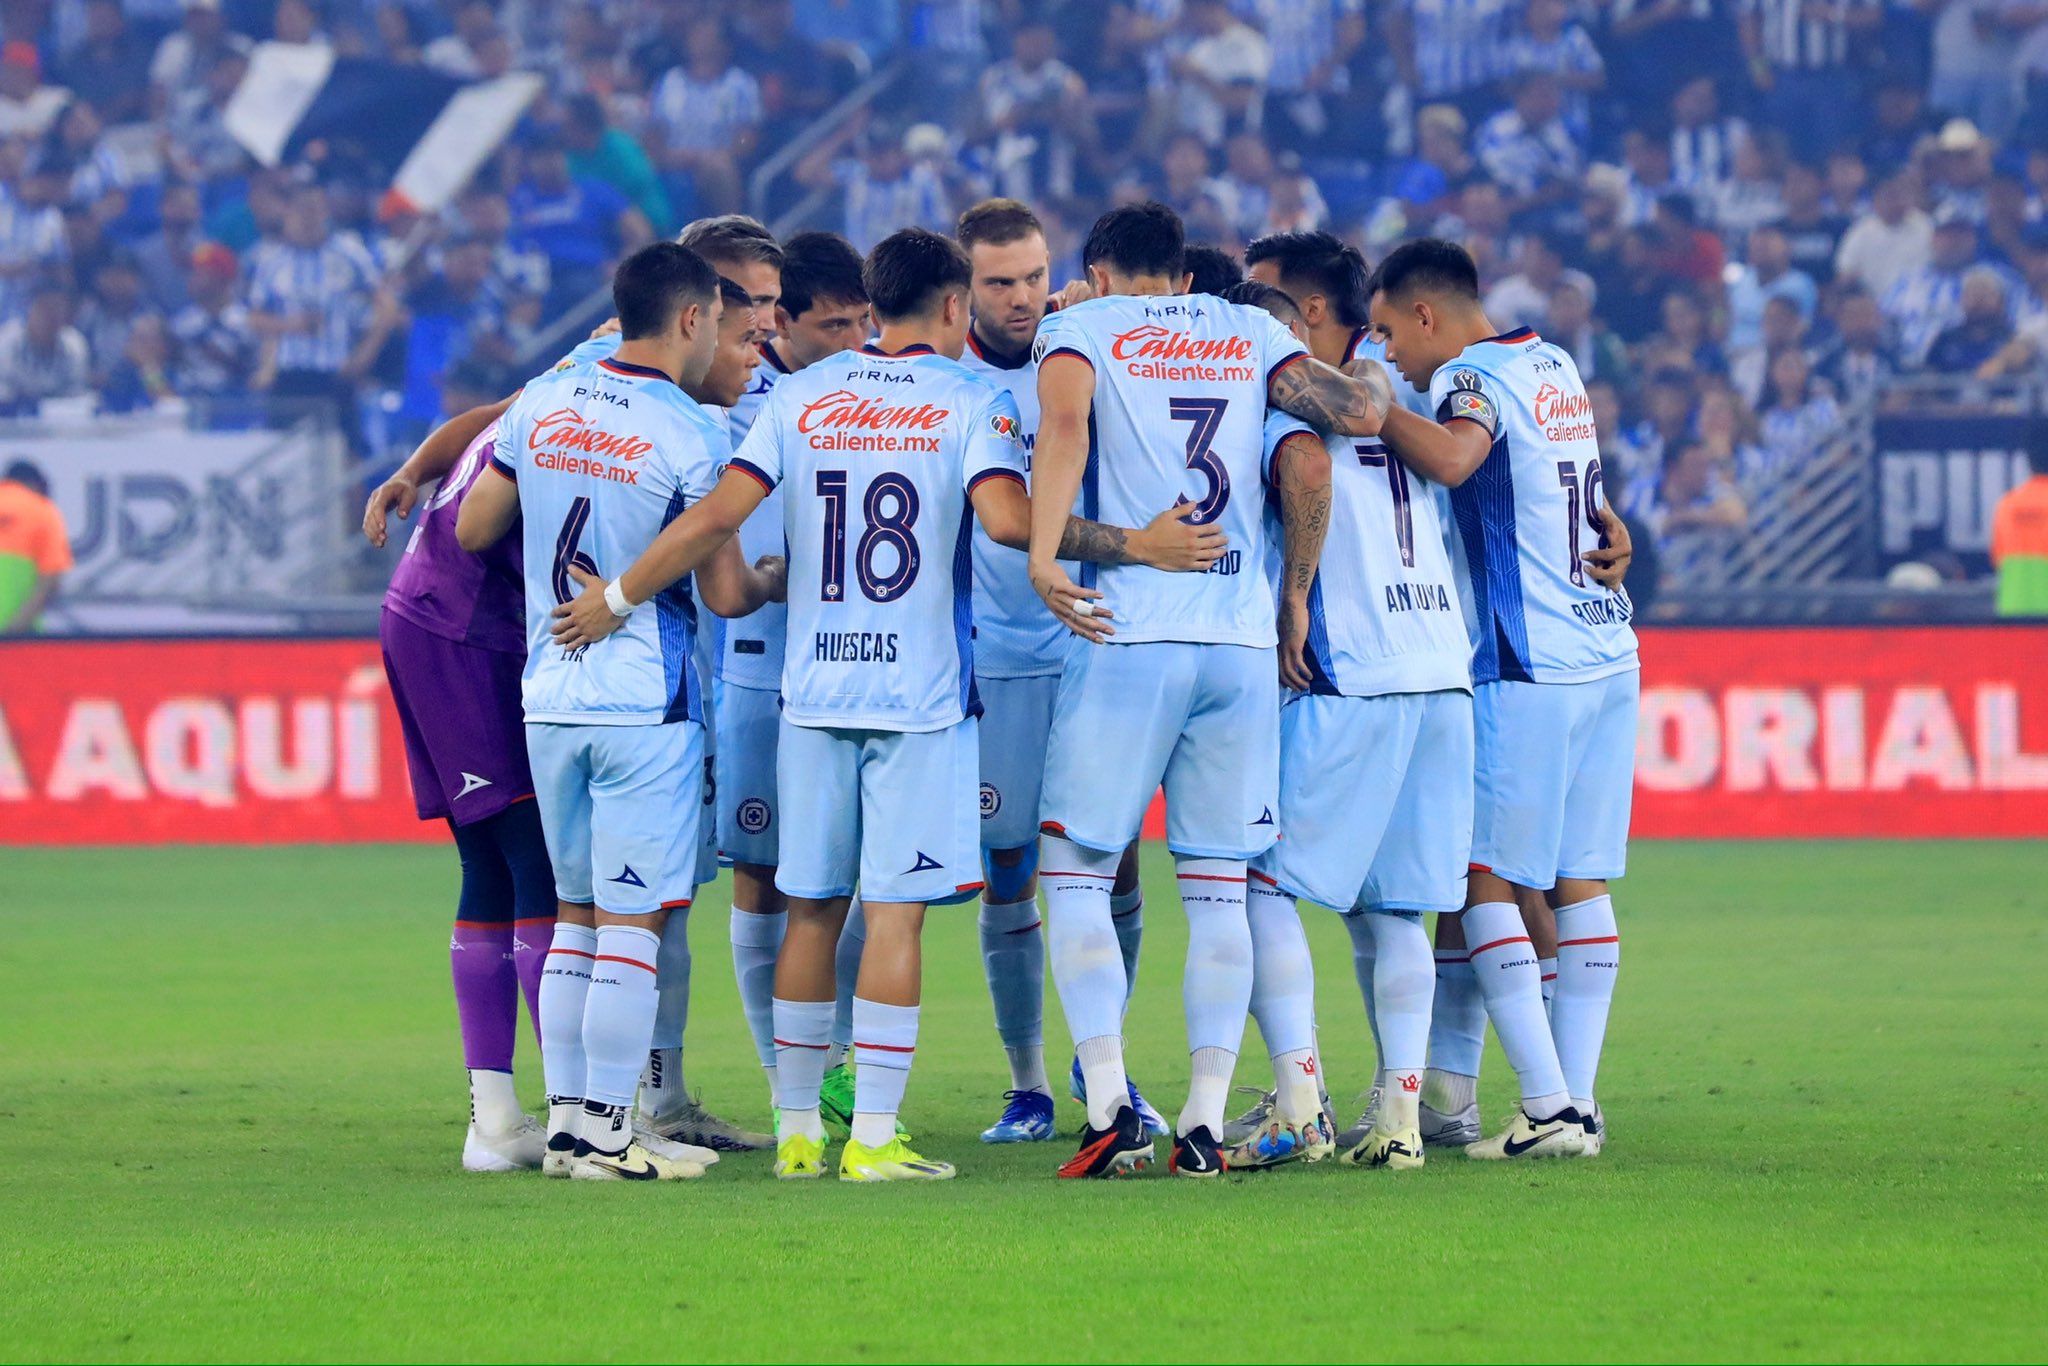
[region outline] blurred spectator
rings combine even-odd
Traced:
[[[140,412],[175,398],[172,370],[172,345],[167,328],[161,316],[150,314],[138,318],[128,333],[121,355],[108,367],[105,378],[99,385],[101,411],[116,414]]]
[[[1534,72],[1517,81],[1512,106],[1494,115],[1482,125],[1475,140],[1475,153],[1488,174],[1509,196],[1509,215],[1516,216],[1575,197],[1584,162],[1583,151],[1561,117],[1562,92],[1556,77]]]
[[[755,77],[760,89],[763,112],[762,141],[766,146],[778,146],[832,106],[858,82],[854,66],[842,50],[828,49],[796,26],[792,0],[746,0],[739,13],[739,63]]]
[[[1970,119],[1997,138],[2010,134],[2018,118],[2018,91],[2017,54],[2028,8],[2000,0],[1953,0],[1939,7],[1932,26],[1931,80],[1928,92],[1934,105]]]
[[[2028,262],[2048,244],[2048,225],[2038,215],[2039,205],[2030,205],[2027,184],[2017,176],[1998,176],[1986,188],[1984,219],[1982,225],[1982,245],[1986,257],[2018,273],[2023,273]]]
[[[551,264],[547,311],[558,314],[605,285],[612,261],[653,239],[653,230],[644,215],[613,187],[601,181],[572,178],[564,146],[559,137],[545,137],[526,151],[523,177],[508,196],[513,246],[541,252]]]
[[[1398,163],[1390,170],[1386,192],[1406,205],[1409,223],[1423,224],[1450,210],[1452,198],[1460,192],[1465,182],[1478,172],[1478,163],[1466,147],[1467,122],[1464,115],[1452,104],[1437,104],[1424,107],[1417,116],[1417,149],[1414,157]]]
[[[838,184],[843,197],[843,233],[862,253],[900,226],[919,226],[942,232],[949,228],[953,213],[943,182],[928,166],[912,159],[904,144],[909,131],[887,120],[876,120],[858,134],[859,157],[839,157],[845,138],[830,140],[812,152],[799,167],[799,179],[815,188]]]
[[[453,31],[426,43],[421,55],[424,64],[447,75],[460,79],[474,79],[484,74],[484,53],[499,33],[497,15],[488,0],[463,0],[453,9]]]
[[[1707,198],[1709,215],[1731,249],[1742,251],[1748,234],[1757,227],[1780,218],[1783,210],[1779,173],[1773,149],[1778,140],[1775,136],[1746,138],[1734,146],[1729,175],[1714,186]]]
[[[1753,468],[1745,472],[1745,482],[1755,488],[1784,482],[1812,463],[1842,433],[1839,409],[1824,383],[1814,378],[1806,354],[1795,346],[1772,358],[1760,420],[1760,440]]]
[[[2002,617],[2048,617],[2048,445],[2037,430],[2028,446],[2029,478],[2004,494],[1995,508],[1989,553],[1997,574],[1996,613]]]
[[[1273,157],[1263,138],[1255,133],[1241,133],[1231,138],[1225,149],[1225,168],[1220,180],[1222,188],[1227,192],[1233,226],[1240,237],[1247,239],[1260,234],[1270,214],[1275,170]]]
[[[1816,370],[1846,402],[1859,403],[1875,400],[1897,376],[1901,369],[1895,350],[1887,338],[1884,318],[1875,297],[1858,288],[1842,294],[1834,309],[1834,340],[1817,361]]]
[[[1642,499],[1654,496],[1658,475],[1667,458],[1675,453],[1689,435],[1694,407],[1694,381],[1690,372],[1675,367],[1652,371],[1644,392],[1643,416],[1629,431],[1617,449],[1619,470]]]
[[[1271,182],[1270,198],[1264,222],[1249,231],[1246,236],[1253,237],[1282,232],[1320,229],[1329,219],[1329,209],[1314,178],[1304,172],[1297,157],[1290,153],[1282,157]]]
[[[1766,463],[1760,447],[1759,425],[1754,411],[1734,391],[1715,386],[1700,396],[1694,420],[1697,443],[1707,451],[1719,468],[1739,485],[1745,482]],[[1750,491],[1758,497],[1767,496],[1768,489],[1753,486]]]
[[[276,0],[272,17],[272,40],[281,43],[325,48],[333,46],[326,33],[320,29],[318,16],[308,0]]]
[[[175,390],[187,396],[219,398],[244,392],[256,363],[258,346],[247,306],[238,298],[239,264],[233,252],[219,243],[201,243],[191,255],[184,288],[189,302],[172,318],[171,333],[176,345]]]
[[[121,0],[87,0],[83,7],[84,39],[66,53],[59,67],[62,82],[80,99],[93,105],[107,123],[118,124],[145,117],[148,113],[150,49],[131,33]]]
[[[249,324],[262,341],[258,367],[250,387],[269,394],[275,418],[287,423],[316,410],[329,414],[354,447],[362,438],[354,410],[353,383],[373,360],[397,322],[374,265],[360,241],[331,229],[326,189],[310,183],[296,187],[289,197],[279,242],[268,244],[251,264],[248,286]]]
[[[11,460],[0,474],[0,636],[24,635],[36,630],[39,618],[53,598],[63,575],[74,566],[71,546],[62,514],[50,495],[46,474],[29,460]]]
[[[1488,318],[1504,332],[1526,327],[1547,333],[1552,292],[1561,283],[1570,282],[1591,302],[1596,293],[1593,281],[1581,271],[1566,269],[1557,244],[1541,234],[1529,233],[1522,238],[1515,257],[1516,272],[1498,281],[1483,297]]]
[[[1887,175],[1912,163],[1924,140],[1939,131],[1939,120],[1927,109],[1924,90],[1909,73],[1897,72],[1884,81],[1877,90],[1868,127],[1861,131],[1861,152],[1866,163]],[[1968,120],[1957,120],[1959,126],[1970,127]]]
[[[214,66],[233,57],[245,56],[251,45],[246,37],[229,29],[223,16],[221,0],[183,0],[181,27],[165,36],[154,51],[149,70],[154,106],[160,111],[175,107],[181,99],[203,91]]]
[[[691,215],[737,211],[742,199],[739,166],[753,151],[764,114],[759,87],[754,78],[734,63],[722,20],[707,16],[690,20],[684,32],[684,61],[668,69],[654,86],[650,103],[650,151],[660,168],[671,177],[671,200],[693,204]]]
[[[461,201],[458,234],[467,234],[486,244],[490,254],[490,287],[504,304],[514,331],[537,327],[551,280],[551,264],[544,252],[511,241],[512,218],[510,204],[504,196],[489,188],[473,186]]]
[[[1807,158],[1824,155],[1854,132],[1857,113],[1857,76],[1851,66],[1852,36],[1872,33],[1884,20],[1884,0],[1843,0],[1825,7],[1805,0],[1739,0],[1739,37],[1767,117]]]
[[[24,139],[0,139],[0,319],[18,316],[26,306],[32,280],[64,261],[68,253],[62,215],[56,204],[61,194],[61,179],[46,167],[30,168],[31,145]]]
[[[77,326],[86,339],[94,385],[101,384],[126,351],[131,332],[145,317],[152,316],[145,294],[141,270],[133,254],[122,248],[108,253],[97,265],[90,283],[90,293],[79,312]]]
[[[1670,283],[1656,271],[1656,234],[1645,226],[1629,229],[1623,236],[1614,269],[1597,277],[1600,303],[1599,313],[1624,341],[1633,345],[1645,341],[1661,324],[1663,293]]]
[[[2014,330],[2007,294],[2007,282],[1996,269],[1982,264],[1965,271],[1962,281],[1958,320],[1932,340],[1924,364],[1935,373],[1959,376],[1973,374],[2000,352],[2012,338]]]
[[[579,95],[565,102],[560,136],[567,158],[567,170],[573,180],[602,182],[615,190],[640,211],[654,230],[664,231],[678,221],[660,174],[639,142],[608,122],[602,103],[592,95]]]
[[[1648,364],[1654,367],[1690,371],[1701,374],[1726,374],[1727,358],[1708,330],[1708,317],[1697,296],[1687,291],[1675,290],[1665,296],[1661,307],[1662,329],[1641,347]]]
[[[1748,127],[1741,119],[1722,114],[1716,80],[1710,76],[1698,76],[1679,87],[1670,102],[1672,125],[1669,141],[1672,181],[1697,197],[1711,199],[1734,173],[1735,149],[1750,140]]]
[[[1675,181],[1669,142],[1641,129],[1631,129],[1623,135],[1623,157],[1627,175],[1624,192],[1623,220],[1631,226],[1652,221],[1658,203],[1674,194],[1685,194],[1690,202],[1690,193]]]
[[[1683,194],[1669,194],[1658,200],[1652,222],[1656,247],[1655,264],[1659,272],[1696,288],[1719,288],[1723,277],[1726,250],[1717,236],[1699,225],[1697,212],[1691,199]]]
[[[1813,279],[1791,265],[1790,242],[1782,230],[1774,226],[1759,227],[1749,236],[1747,264],[1730,268],[1727,292],[1728,322],[1726,340],[1730,350],[1754,346],[1760,340],[1765,302],[1772,298],[1785,298],[1797,308],[1804,321],[1811,323],[1818,301],[1818,291]]]
[[[1760,402],[1769,378],[1772,361],[1784,351],[1803,347],[1809,325],[1793,299],[1780,295],[1767,298],[1760,318],[1756,340],[1733,351],[1730,357],[1728,378],[1745,402],[1752,404]]]
[[[1226,0],[1184,0],[1180,29],[1168,36],[1163,51],[1162,70],[1154,86],[1166,128],[1196,133],[1209,147],[1219,147],[1235,130],[1257,127],[1263,110],[1266,82],[1272,66],[1272,51],[1263,35],[1236,17]]]
[[[171,100],[163,121],[170,135],[163,154],[177,175],[200,182],[217,183],[234,179],[247,163],[247,153],[226,127],[225,112],[247,69],[247,59],[239,54],[228,54],[210,68],[203,81]]]
[[[1710,586],[1721,583],[1728,549],[1748,520],[1748,507],[1736,487],[1730,460],[1702,441],[1683,446],[1659,474],[1646,501],[1638,494],[1637,505],[1645,510],[1644,521],[1656,539],[1667,570],[1689,584]]]
[[[1591,97],[1606,85],[1606,63],[1589,33],[1580,23],[1571,20],[1567,0],[1529,0],[1523,10],[1519,27],[1508,40],[1503,59],[1504,77],[1512,83],[1537,73],[1555,78],[1563,92],[1562,116],[1579,145],[1586,146],[1591,135]]]
[[[1514,9],[1512,0],[1422,0],[1418,3],[1390,6],[1384,38],[1393,51],[1398,78],[1419,104],[1443,101],[1458,104],[1470,118],[1487,88],[1501,75]]]
[[[473,355],[490,364],[509,365],[515,356],[507,328],[506,303],[494,286],[492,243],[480,234],[463,231],[443,242],[437,266],[406,296],[414,350],[434,352],[437,370]]]
[[[1781,186],[1783,212],[1773,225],[1786,236],[1790,264],[1821,286],[1833,280],[1837,249],[1850,224],[1846,217],[1829,211],[1824,201],[1824,183],[1819,173],[1809,164],[1795,161],[1785,164]]]
[[[1572,272],[1563,272],[1551,288],[1542,333],[1546,339],[1570,354],[1583,380],[1590,384],[1597,379],[1619,386],[1629,385],[1632,375],[1626,344],[1594,315],[1587,286]],[[1499,322],[1488,303],[1489,317]]]
[[[1881,181],[1873,194],[1869,211],[1856,219],[1843,236],[1835,261],[1835,275],[1845,282],[1858,285],[1882,300],[1901,279],[1919,270],[1929,260],[1934,232],[1932,219],[1914,204],[1918,184],[1909,173],[1901,173]]]
[[[1900,344],[1901,355],[1909,366],[1923,364],[1934,341],[1943,331],[1961,320],[1964,275],[1979,259],[1977,229],[1960,215],[1943,218],[1934,232],[1931,253],[1926,264],[1902,277],[1882,298],[1882,308]],[[2009,306],[2017,304],[2017,290],[2008,290]],[[1986,267],[2008,277],[2000,267]]]
[[[1055,29],[1043,19],[1030,19],[1012,33],[1010,56],[983,71],[977,91],[977,137],[991,143],[991,167],[997,193],[1029,202],[1048,196],[1063,199],[1074,195],[1079,159],[1093,148],[1094,133],[1086,86],[1079,74],[1058,58]]]
[[[68,89],[42,82],[41,59],[34,44],[24,41],[12,40],[0,44],[0,138],[15,137],[38,138],[49,130],[73,96]]]
[[[1272,54],[1262,126],[1274,145],[1299,152],[1317,148],[1333,135],[1333,123],[1341,125],[1357,119],[1361,102],[1344,98],[1352,92],[1350,64],[1364,43],[1367,30],[1364,0],[1255,0],[1239,9],[1258,20]]]
[[[1925,197],[1937,219],[1953,215],[1977,225],[1984,221],[1986,193],[1992,177],[1991,145],[1967,119],[1953,119],[1943,126],[1939,135],[1921,158]]]
[[[23,314],[0,323],[0,413],[34,416],[38,405],[46,399],[75,397],[87,393],[90,380],[90,360],[86,339],[71,322],[71,297],[67,286],[51,280],[36,287]]]
[[[158,230],[144,239],[135,250],[136,262],[141,272],[148,301],[156,309],[171,314],[185,303],[186,278],[192,252],[200,242],[201,202],[198,187],[188,182],[174,181],[162,187],[158,209]]]

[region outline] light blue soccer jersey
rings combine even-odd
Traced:
[[[1114,525],[1144,526],[1161,511],[1183,501],[1199,505],[1193,521],[1222,528],[1230,546],[1206,575],[1169,573],[1142,566],[1083,566],[1082,582],[1100,588],[1114,616],[1117,643],[1173,641],[1271,647],[1275,642],[1273,599],[1267,578],[1263,432],[1271,374],[1308,354],[1297,339],[1267,312],[1206,296],[1107,296],[1056,312],[1041,325],[1033,353],[1040,363],[1058,353],[1077,356],[1094,368],[1093,443],[1083,484],[1080,515]]]
[[[1608,592],[1588,575],[1580,557],[1601,542],[1591,513],[1605,502],[1595,426],[1581,379],[1569,355],[1526,328],[1473,344],[1437,370],[1430,385],[1438,422],[1471,421],[1493,436],[1492,450],[1471,478],[1451,492],[1468,581],[1473,679],[1559,683],[1595,680],[1638,667],[1632,604],[1625,591]]]
[[[787,612],[786,604],[770,602],[743,617],[724,622],[716,675],[723,682],[769,692],[778,689],[781,683]],[[753,384],[727,414],[734,448],[743,442],[777,381],[788,373],[771,345],[763,345]],[[740,551],[750,565],[763,556],[785,554],[781,493],[772,491],[737,532]]]
[[[982,678],[1017,678],[1053,676],[1062,668],[1072,637],[1052,614],[1029,581],[1027,553],[998,544],[977,524],[973,531],[973,592],[975,673]],[[1027,482],[1039,421],[1036,362],[1027,355],[1019,365],[1007,366],[986,355],[971,332],[960,364],[1011,396],[1019,412]],[[1070,576],[1078,576],[1079,565],[1064,561]]]
[[[1317,695],[1364,697],[1470,688],[1469,641],[1435,500],[1428,484],[1392,457],[1377,438],[1322,437],[1332,461],[1332,511],[1318,570],[1309,590],[1309,630],[1305,660]],[[1281,445],[1295,433],[1313,433],[1311,427],[1277,409],[1268,414],[1265,433],[1269,471]],[[1273,558],[1276,592],[1281,556]],[[1276,517],[1272,535],[1281,536]]]
[[[972,685],[970,490],[985,478],[1025,478],[1017,408],[1008,395],[922,345],[893,356],[871,346],[841,353],[778,382],[729,466],[783,492],[784,530],[789,549],[788,624],[783,676],[784,718],[802,726],[918,732],[942,729],[979,712]]]
[[[524,537],[528,654],[521,691],[527,721],[625,726],[703,719],[696,671],[689,666],[697,617],[686,582],[675,585],[632,614],[617,633],[589,647],[564,651],[550,640],[551,609],[582,592],[568,571],[573,566],[608,579],[622,573],[687,505],[708,493],[729,447],[725,429],[661,372],[608,359],[578,361],[572,357],[526,385],[502,420],[491,468],[518,482]]]

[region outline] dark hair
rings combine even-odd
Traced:
[[[1097,219],[1089,233],[1082,252],[1083,266],[1103,265],[1129,276],[1153,276],[1177,279],[1184,271],[1185,234],[1181,219],[1173,210],[1155,200],[1114,208]]]
[[[620,321],[622,340],[635,340],[658,335],[672,325],[681,310],[689,306],[708,304],[718,287],[719,278],[708,263],[694,251],[675,243],[658,242],[639,249],[621,263],[614,275],[612,290],[615,311]]]
[[[1361,253],[1329,232],[1304,230],[1273,234],[1256,239],[1246,247],[1245,260],[1248,267],[1273,261],[1282,280],[1311,286],[1327,298],[1337,323],[1353,328],[1366,325],[1369,305],[1367,264]]]
[[[720,276],[718,282],[720,295],[728,312],[738,310],[750,312],[753,306],[752,297],[745,288],[728,278]]]
[[[1398,245],[1381,263],[1370,282],[1367,295],[1383,294],[1390,300],[1399,300],[1426,293],[1446,295],[1475,302],[1479,299],[1479,276],[1475,261],[1463,246],[1443,239],[1425,238]]]
[[[785,241],[780,304],[794,318],[799,318],[820,304],[855,304],[868,302],[860,253],[841,235],[820,231],[809,231],[796,234]]]
[[[1284,290],[1253,280],[1245,280],[1231,286],[1221,292],[1220,297],[1229,302],[1263,309],[1285,324],[1302,321],[1301,310],[1296,300]]]
[[[716,266],[721,263],[738,264],[762,263],[781,268],[784,261],[784,251],[767,228],[756,219],[743,214],[728,214],[696,220],[685,226],[677,239],[678,243],[695,251]]]
[[[928,316],[948,292],[967,293],[973,276],[966,252],[952,239],[923,228],[903,228],[885,237],[869,254],[862,275],[877,322]]]
[[[14,459],[9,462],[0,474],[0,481],[22,485],[38,495],[47,497],[49,488],[47,478],[39,466],[25,459]]]
[[[971,251],[974,246],[984,244],[995,246],[1007,245],[1034,234],[1043,235],[1043,225],[1035,213],[1026,205],[1015,199],[998,197],[985,199],[966,210],[957,221],[956,237],[962,248]]]
[[[1188,292],[1222,296],[1228,289],[1244,280],[1244,270],[1236,258],[1219,247],[1204,243],[1184,247],[1182,271],[1192,276]]]

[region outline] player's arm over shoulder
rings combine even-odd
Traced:
[[[472,484],[459,507],[455,532],[458,543],[466,552],[478,553],[497,543],[518,519],[519,505],[517,455],[524,432],[523,405],[516,402],[503,416],[499,439],[493,446],[487,471]]]
[[[1454,363],[1441,368],[1430,386],[1436,413],[1434,421],[1397,406],[1390,412],[1381,434],[1386,446],[1416,474],[1455,489],[1473,475],[1491,452],[1501,419],[1493,382],[1478,372]]]
[[[1365,438],[1379,434],[1392,403],[1392,385],[1379,365],[1354,363],[1355,373],[1339,370],[1310,356],[1277,321],[1266,315],[1263,322],[1279,335],[1269,341],[1268,399],[1272,405],[1320,429]]]

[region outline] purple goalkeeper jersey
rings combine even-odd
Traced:
[[[457,544],[455,528],[462,499],[488,466],[500,428],[495,421],[470,445],[426,505],[391,581],[383,604],[389,611],[438,636],[492,651],[525,655],[526,649],[521,538],[515,529],[482,554],[469,554]]]

